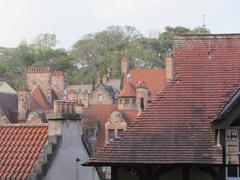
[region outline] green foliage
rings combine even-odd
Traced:
[[[116,78],[120,76],[120,64],[122,56],[127,56],[129,60],[129,68],[158,68],[164,66],[163,61],[165,55],[168,50],[172,48],[172,41],[174,34],[191,33],[211,33],[207,28],[199,27],[192,29],[180,26],[174,27],[167,26],[163,32],[156,36],[144,37],[135,27],[129,26],[111,26],[100,32],[93,34],[89,34],[84,36],[74,44],[70,52],[67,52],[63,49],[56,49],[57,39],[55,34],[40,34],[30,43],[22,41],[17,48],[0,54],[0,81],[7,81],[10,85],[16,89],[18,89],[19,85],[24,83],[25,79],[25,74],[28,67],[33,66],[47,66],[54,70],[61,70],[65,72],[66,78],[68,83],[72,84],[87,83],[91,83],[95,84],[104,74],[110,71],[111,75]]]
[[[191,29],[184,27],[180,26],[174,27],[166,26],[164,32],[159,35],[160,47],[162,53],[164,54],[170,49],[172,49],[172,43],[174,35],[179,34],[209,34],[210,32],[211,31],[203,27],[197,27],[193,29]]]
[[[52,34],[40,34],[32,43],[22,42],[20,44],[16,49],[12,50],[10,55],[4,56],[5,58],[0,60],[0,81],[7,81],[10,85],[16,89],[18,89],[20,85],[25,82],[25,74],[28,67],[33,66],[37,67],[38,66],[48,66],[54,70],[61,70],[66,71],[72,67],[71,58],[65,50],[61,49],[54,49],[57,41],[56,39],[56,35]]]

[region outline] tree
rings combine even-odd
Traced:
[[[170,50],[171,48],[172,50],[172,44],[174,35],[179,34],[209,34],[210,32],[211,31],[203,27],[197,27],[193,29],[188,28],[180,26],[174,27],[166,26],[164,32],[159,34],[160,48],[161,53],[164,54]]]
[[[55,48],[58,41],[57,42],[57,38],[55,34],[43,33],[39,35],[34,39],[32,44],[34,48],[41,50],[44,50],[51,49]]]

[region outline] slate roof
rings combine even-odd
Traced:
[[[43,147],[43,146],[47,140],[48,134],[48,126],[43,124],[39,125],[33,125],[19,124],[15,125],[1,125],[0,128],[0,175],[1,179],[24,179],[28,176],[32,169],[33,165],[37,162],[37,158]]]
[[[192,35],[175,37],[173,54],[174,60],[174,71],[176,75],[175,81],[171,83],[160,93],[156,97],[141,115],[137,119],[136,123],[129,127],[120,140],[116,140],[109,144],[98,152],[94,157],[90,159],[89,165],[106,164],[126,164],[130,163],[145,164],[174,164],[178,163],[211,164],[222,164],[222,149],[215,146],[214,133],[211,122],[217,117],[221,110],[235,92],[239,89],[240,79],[240,35],[200,35],[196,36]]]
[[[98,150],[105,145],[105,124],[108,120],[110,118],[110,114],[115,110],[118,110],[122,112],[124,118],[128,124],[128,125],[132,124],[134,120],[135,120],[137,115],[136,110],[119,110],[117,105],[115,104],[100,104],[98,105],[90,105],[86,112],[84,121],[85,125],[93,126],[94,125],[98,125],[98,131],[96,135],[97,140],[96,141],[96,149]]]
[[[108,80],[106,84],[107,86],[111,86],[114,90],[114,92],[117,91],[121,90],[120,89],[121,79],[115,79],[112,78],[108,79]]]
[[[0,82],[0,92],[3,93],[8,93],[17,94],[15,90],[6,82]]]
[[[129,84],[130,84],[134,87],[136,87],[136,86],[139,82],[140,81],[144,82],[149,91],[150,98],[153,98],[156,94],[158,92],[164,89],[166,80],[166,74],[165,69],[132,69],[130,70],[129,70],[128,74],[124,75],[123,79],[121,80],[123,81],[122,84],[123,90],[125,89],[123,88]],[[120,91],[120,94],[124,94],[124,92],[125,91]]]
[[[13,123],[17,121],[17,96],[16,94],[8,93],[1,93],[0,91],[0,108],[1,110],[7,118],[8,118],[9,122]]]

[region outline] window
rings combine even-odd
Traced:
[[[128,105],[130,104],[130,99],[125,99],[125,104]]]
[[[122,104],[122,99],[119,99],[119,104]]]
[[[236,165],[240,163],[239,155],[240,149],[239,143],[240,141],[239,137],[240,133],[240,130],[234,129],[229,129],[227,130],[226,131],[226,138],[225,136],[226,144],[226,164],[231,165],[229,164]],[[239,180],[240,178],[240,171],[239,166],[230,166],[226,168],[227,179],[234,179]]]
[[[109,142],[113,141],[115,137],[115,130],[113,129],[109,129],[108,132],[108,138]]]
[[[136,99],[134,97],[132,100],[132,105],[135,106],[136,106]]]
[[[117,132],[118,136],[122,136],[120,135],[125,131],[122,129],[118,129]]]

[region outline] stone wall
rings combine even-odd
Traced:
[[[39,67],[41,68],[29,68],[27,74],[27,87],[28,87],[31,92],[37,84],[38,85],[39,85],[44,95],[50,104],[52,103],[52,90],[51,73],[49,68],[45,68]]]
[[[137,114],[140,115],[143,110],[147,107],[148,103],[148,89],[143,82],[139,82],[136,89],[136,100]]]
[[[93,94],[90,94],[89,100],[89,104],[112,104],[114,103],[113,98],[105,88],[104,85],[101,85],[97,87],[92,93]]]
[[[21,121],[25,121],[26,118],[29,111],[30,111],[31,105],[31,98],[30,93],[27,88],[27,87],[23,85],[24,86],[21,86],[19,91],[18,94],[18,120]]]

